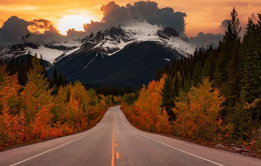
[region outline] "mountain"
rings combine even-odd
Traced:
[[[0,59],[3,60],[7,60],[7,61],[13,58],[23,57],[24,56],[37,54],[39,58],[42,54],[42,56],[45,61],[49,63],[49,67],[53,65],[56,61],[58,61],[63,57],[69,55],[74,52],[80,47],[81,43],[81,41],[75,40],[76,41],[72,41],[60,43],[40,44],[30,43],[26,43],[26,42],[5,46],[5,48],[0,49]]]
[[[84,85],[91,86],[120,86],[124,87],[129,85],[133,87],[140,87],[155,78],[157,71],[168,63],[171,63],[175,60],[192,55],[195,51],[195,47],[186,42],[181,39],[175,29],[171,28],[166,28],[164,29],[156,25],[152,25],[141,21],[131,23],[115,27],[89,35],[83,41],[81,48],[76,52],[63,58],[55,64],[49,72],[51,74],[54,69],[61,72],[67,78],[65,79],[73,81],[80,80]]]
[[[80,80],[85,86],[92,86],[96,87],[101,86],[119,86],[124,87],[129,85],[133,87],[140,87],[155,78],[157,71],[167,64],[184,57],[192,56],[196,48],[180,38],[178,32],[174,29],[169,27],[163,28],[156,25],[152,25],[144,21],[135,20],[136,21],[94,33],[91,34],[80,41],[73,43],[56,43],[40,45],[30,43],[26,43],[15,45],[7,51],[0,53],[0,58],[4,59],[7,58],[25,55],[29,52],[33,55],[35,53],[43,55],[43,59],[49,62],[51,67],[48,71],[50,77],[55,69],[60,72],[70,81]]]
[[[142,21],[137,21],[124,25],[120,25],[117,27],[113,27],[107,30],[98,32],[94,35],[93,33],[84,39],[84,44],[83,49],[86,51],[95,51],[103,54],[112,55],[120,51],[129,44],[136,42],[152,41],[161,45],[165,47],[166,49],[173,50],[186,57],[194,53],[195,48],[186,42],[180,39],[178,32],[174,29],[168,27],[164,29],[159,27],[156,25],[152,25]]]

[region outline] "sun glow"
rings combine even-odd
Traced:
[[[57,24],[57,28],[60,32],[61,34],[66,35],[68,30],[70,29],[74,29],[78,31],[84,31],[83,24],[89,23],[94,19],[90,16],[83,14],[81,15],[67,15],[63,17],[59,20],[58,20]]]

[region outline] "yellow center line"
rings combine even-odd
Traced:
[[[116,153],[116,158],[119,159],[120,157],[119,156],[119,152]]]
[[[114,144],[115,132],[115,124],[113,120],[113,126],[112,139],[112,155],[111,162],[111,166],[114,166],[115,164],[115,155],[114,152],[115,154],[114,150],[114,146],[115,142]],[[113,119],[115,119],[115,118],[115,111],[113,115],[114,117]]]

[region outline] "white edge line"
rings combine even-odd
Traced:
[[[123,123],[126,128],[130,131],[134,133],[142,136],[152,140],[156,142],[171,148],[176,150],[187,154],[195,157],[209,162],[219,166],[225,166],[221,164],[210,160],[199,156],[186,151],[180,149],[164,143],[152,138],[136,132],[128,128],[125,124],[122,119],[122,116],[120,115],[122,123]]]
[[[102,127],[101,127],[96,131],[80,137],[70,141],[64,144],[60,145],[56,147],[43,152],[38,154],[26,159],[11,165],[9,166],[15,166],[25,162],[32,159],[40,156],[49,152],[60,148],[76,141],[81,139],[85,137],[93,134],[96,133],[102,129],[106,123],[108,119],[108,115],[106,119],[106,120],[103,125]]]

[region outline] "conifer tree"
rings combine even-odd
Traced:
[[[261,79],[260,80],[261,73],[261,69],[260,62],[261,58],[259,56],[257,51],[259,48],[257,47],[258,45],[255,39],[256,37],[256,26],[251,19],[249,19],[247,27],[247,31],[244,37],[243,46],[245,57],[244,73],[243,82],[243,89],[242,89],[245,93],[245,99],[247,103],[252,103],[255,99],[260,98],[261,98],[261,83],[260,85]],[[260,107],[261,109],[261,104],[258,104],[256,108],[251,109],[252,115],[253,120],[257,120],[260,121],[261,119],[261,114]]]
[[[226,87],[227,86],[228,78],[229,78],[228,75],[227,68],[229,60],[230,62],[231,56],[231,55],[235,54],[234,50],[237,48],[235,47],[239,39],[239,34],[241,30],[240,26],[239,28],[240,23],[238,18],[238,14],[235,7],[231,13],[231,19],[227,22],[228,24],[228,26],[220,46],[221,51],[219,57],[217,65],[217,70],[215,73],[215,85],[223,88],[220,90],[225,89],[222,87]],[[227,92],[222,92],[225,93]]]
[[[58,77],[56,69],[54,69],[53,76],[53,80],[52,78],[53,84],[53,86],[59,87],[58,81]]]
[[[161,107],[166,110],[168,115],[170,118],[170,120],[174,120],[175,118],[175,116],[173,112],[172,113],[172,109],[174,106],[174,96],[175,98],[174,89],[174,84],[173,79],[169,76],[167,76],[165,80],[165,83],[161,93],[162,97],[162,102]]]
[[[26,84],[27,80],[27,74],[26,65],[24,61],[24,58],[21,58],[19,67],[18,72],[18,79],[20,84],[24,86]]]
[[[43,69],[37,56],[35,55],[32,60],[32,67],[29,71],[27,75],[28,77],[28,81],[24,88],[24,91],[22,92],[23,104],[27,120],[32,120],[37,112],[42,109],[44,105],[46,109],[50,109],[53,104],[52,100],[51,91],[49,88],[49,83],[43,72]]]

